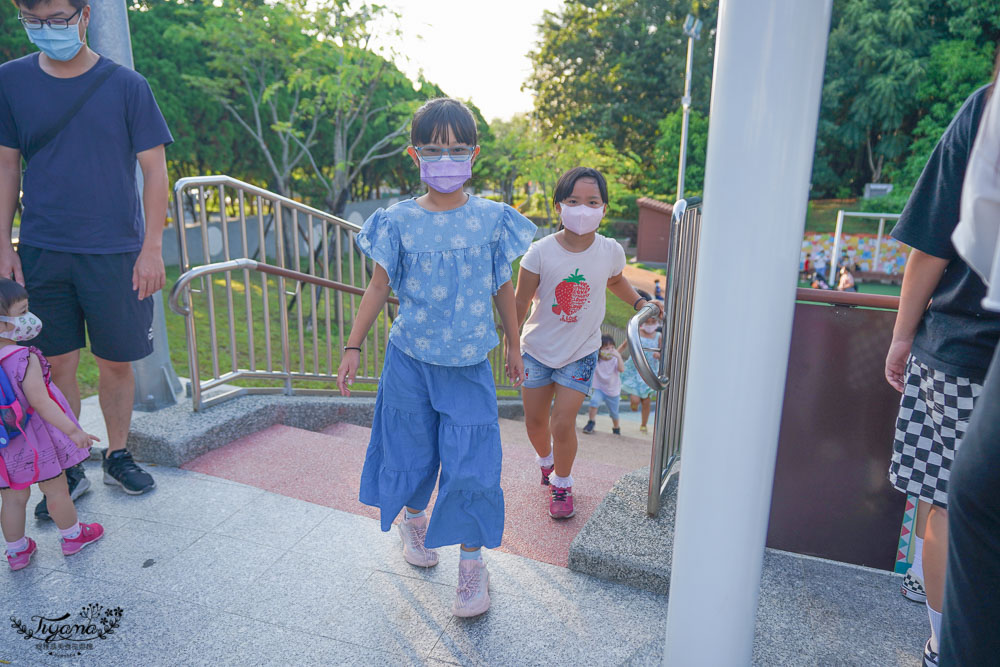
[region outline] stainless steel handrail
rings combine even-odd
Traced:
[[[261,197],[269,201],[278,203],[287,208],[349,228],[355,231],[360,231],[361,227],[351,222],[297,201],[226,175],[184,177],[175,181],[174,192],[178,193],[195,186],[204,187],[230,186],[236,188],[249,195]]]
[[[647,306],[630,320],[628,328],[629,347],[637,370],[644,382],[658,394],[654,422],[647,506],[647,514],[654,516],[659,512],[661,496],[680,457],[691,319],[693,310],[694,292],[701,217],[699,207],[702,200],[693,197],[687,200],[680,200],[674,205],[669,238],[663,323],[663,333],[660,343],[659,374],[653,372],[646,360],[638,333],[639,326],[657,310],[653,305]]]
[[[225,175],[185,177],[175,183],[174,189],[181,278],[171,292],[170,308],[185,317],[191,397],[195,411],[239,395],[280,391],[287,394],[320,391],[293,387],[293,380],[327,383],[335,380],[339,355],[375,266],[355,243],[360,226],[289,198]],[[398,299],[391,297],[363,342],[358,380],[368,383],[377,382]],[[505,350],[499,345],[488,354],[497,389],[511,388],[505,373]],[[237,379],[274,380],[284,387],[235,387],[227,384]],[[202,397],[211,388],[216,390],[210,398]]]
[[[224,273],[236,270],[251,270],[292,279],[311,284],[361,296],[365,293],[364,289],[338,282],[321,278],[308,274],[266,264],[247,258],[240,258],[232,260],[199,266],[181,275],[171,290],[168,303],[171,310],[179,315],[186,316],[191,314],[190,308],[180,301],[186,287],[194,280],[213,274]],[[395,297],[388,297],[387,302],[398,305],[400,301]]]
[[[649,387],[658,392],[663,391],[669,383],[669,379],[666,375],[658,374],[652,370],[645,356],[644,351],[662,352],[660,348],[649,348],[643,347],[639,333],[640,326],[651,317],[660,313],[659,308],[654,304],[648,304],[629,320],[627,327],[627,335],[628,347],[634,364],[640,376]],[[663,357],[661,352],[660,367],[663,367]]]
[[[335,378],[338,351],[345,343],[345,332],[356,309],[356,301],[369,281],[372,266],[354,242],[360,226],[286,197],[225,175],[184,177],[173,185],[181,272],[200,270],[197,276],[187,276],[183,290],[177,289],[174,304],[189,312],[185,320],[193,409],[198,410],[240,394],[279,390],[286,394],[311,392],[293,388],[293,379],[328,382]],[[392,313],[386,306],[363,346],[358,378],[376,382]],[[203,399],[203,393],[238,378],[273,379],[283,384],[283,388],[240,387]],[[209,276],[219,272],[225,290],[219,293]],[[237,262],[224,268],[204,269],[197,265],[210,265],[214,263]],[[181,292],[201,294],[194,305]],[[196,327],[207,327],[207,341],[196,334]],[[246,327],[246,338],[238,334],[237,327]],[[200,288],[190,282],[201,275]],[[290,280],[295,284],[291,292],[285,282]],[[201,354],[199,347],[207,348],[208,355]],[[242,272],[242,284],[234,277]],[[202,378],[203,366],[209,379]]]

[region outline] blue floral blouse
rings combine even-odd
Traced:
[[[358,246],[365,254],[385,269],[392,289],[400,301],[400,310],[392,325],[390,341],[406,354],[426,363],[448,366],[464,366],[480,363],[499,342],[490,298],[512,277],[511,262],[525,252],[534,238],[536,226],[509,205],[471,196],[464,206],[444,212],[429,212],[411,199],[377,211],[368,219],[357,236]]]

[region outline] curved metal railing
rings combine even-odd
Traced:
[[[651,368],[645,355],[645,351],[661,352],[661,347],[651,348],[642,346],[642,339],[639,334],[639,330],[643,323],[651,317],[659,314],[659,308],[653,304],[648,304],[629,320],[627,327],[627,339],[629,351],[634,364],[640,376],[647,385],[655,391],[660,392],[666,389],[670,379],[665,374],[659,374]]]
[[[636,368],[645,383],[658,394],[654,422],[647,507],[647,513],[654,516],[659,512],[661,497],[680,455],[690,333],[701,219],[701,198],[680,199],[674,206],[670,226],[663,325],[659,351],[659,368],[655,371],[648,365],[638,328],[659,310],[653,305],[647,305],[628,322],[629,349]]]
[[[376,265],[355,244],[359,225],[226,175],[182,178],[174,186],[181,275],[170,296],[170,308],[185,317],[192,400],[195,411],[247,393],[326,393],[328,389],[301,389],[301,381],[322,386],[335,383],[340,354],[356,313],[358,297],[362,296]],[[397,300],[390,298],[362,345],[358,382],[374,384],[379,377]],[[496,346],[489,355],[497,388],[510,388],[505,372],[504,346]],[[231,382],[248,379],[280,382],[282,386],[233,386]]]

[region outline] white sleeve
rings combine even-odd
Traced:
[[[613,276],[621,274],[626,264],[626,258],[624,250],[620,243],[612,238],[611,240],[613,251],[612,270],[611,275]]]
[[[526,270],[536,274],[541,274],[541,251],[540,246],[541,240],[532,243],[521,259],[520,266]]]
[[[952,241],[958,253],[983,280],[989,288],[982,304],[985,309],[1000,311],[1000,237],[1000,156],[1000,96],[996,81],[982,117],[965,176],[961,198],[960,221],[952,235]]]

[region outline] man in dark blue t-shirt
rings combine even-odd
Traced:
[[[52,378],[79,415],[80,395],[76,374],[81,351],[88,337],[99,369],[99,398],[108,433],[108,448],[103,457],[104,483],[117,483],[129,494],[140,494],[156,486],[153,478],[136,464],[125,447],[133,405],[134,379],[130,362],[146,357],[153,350],[153,294],[165,284],[161,247],[169,189],[164,147],[173,141],[145,78],[95,53],[84,42],[91,13],[87,0],[15,0],[27,38],[42,51],[0,65],[0,276],[13,278],[27,287],[32,311],[44,322],[42,333],[32,341],[52,364]],[[72,498],[90,487],[80,467],[66,471]],[[19,191],[23,191],[18,247],[15,253],[10,236]],[[142,169],[144,222],[136,173],[136,159]],[[49,516],[44,500],[34,511],[37,517]],[[27,162],[22,181],[21,157]]]

